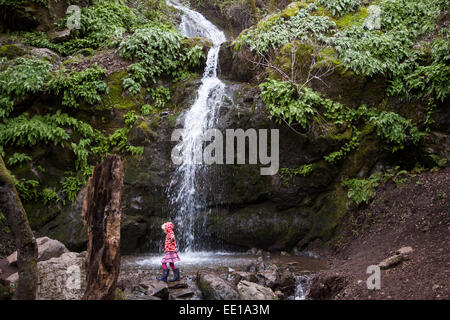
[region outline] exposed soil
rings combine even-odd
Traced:
[[[350,299],[450,299],[450,293],[450,198],[450,167],[434,172],[426,172],[407,179],[401,187],[390,181],[377,189],[377,195],[371,205],[354,212],[343,225],[339,235],[337,250],[331,254],[331,271],[320,272],[311,291],[321,288],[322,292],[311,292],[319,298]],[[366,281],[370,275],[366,273],[368,265],[376,265],[384,259],[394,255],[397,249],[409,245],[414,251],[408,255],[407,260],[386,270],[381,270],[381,289],[368,291]]]
[[[105,50],[98,54],[84,60],[84,61],[80,62],[75,65],[75,70],[80,71],[84,70],[91,67],[95,64],[105,69],[108,75],[121,70],[126,70],[131,63],[124,60],[119,56],[115,49],[109,49]]]

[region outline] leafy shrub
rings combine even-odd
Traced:
[[[367,179],[353,179],[347,180],[342,182],[342,186],[347,187],[348,189],[348,194],[347,194],[351,204],[359,205],[363,202],[367,204],[371,201],[376,194],[376,187],[379,185],[381,177],[380,175],[373,175]]]
[[[156,78],[163,75],[176,79],[182,77],[190,66],[198,65],[203,56],[200,52],[199,47],[195,47],[188,49],[181,49],[180,42],[183,38],[179,32],[166,26],[155,25],[144,28],[137,29],[133,35],[123,41],[119,48],[119,52],[122,57],[127,60],[138,60],[139,62],[129,66],[128,71],[130,76],[123,80],[123,86],[133,94],[140,92],[142,83],[149,81],[156,82]]]
[[[31,157],[25,154],[21,153],[14,153],[8,160],[7,164],[10,166],[14,166],[18,164],[20,164],[26,161],[31,161],[32,159]]]
[[[317,3],[324,6],[328,10],[335,16],[341,16],[349,12],[355,11],[359,8],[361,4],[361,0],[319,0]]]
[[[374,123],[377,129],[377,134],[384,139],[393,145],[393,151],[404,148],[405,143],[409,140],[414,143],[418,142],[423,134],[410,121],[393,112],[382,111],[376,116],[372,116],[371,119]]]
[[[171,97],[169,89],[162,86],[159,87],[155,89],[150,90],[152,98],[154,101],[154,105],[158,108],[163,108],[166,104],[166,103],[170,101]]]
[[[12,112],[14,105],[14,101],[22,98],[28,93],[35,93],[40,90],[48,77],[51,68],[51,64],[45,61],[20,57],[10,62],[5,70],[0,72],[0,119],[8,116]]]
[[[79,100],[81,99],[87,103],[92,104],[99,103],[101,100],[101,94],[109,92],[106,84],[103,80],[107,71],[95,65],[94,66],[80,72],[74,71],[68,72],[65,68],[56,73],[48,83],[48,88],[56,92],[57,94],[62,93],[63,95],[62,105],[75,108],[79,108]]]
[[[44,203],[44,204],[55,203],[56,203],[62,200],[60,198],[58,195],[53,189],[49,188],[44,188],[41,193],[42,199]]]
[[[318,37],[335,27],[335,23],[326,16],[309,15],[311,10],[315,9],[314,4],[306,8],[300,9],[294,16],[285,18],[280,14],[272,15],[261,21],[255,26],[242,33],[235,42],[234,50],[239,50],[245,45],[249,47],[252,52],[265,53],[272,49],[280,47],[296,39],[307,42],[313,36]]]
[[[265,83],[260,84],[261,94],[261,98],[264,102],[271,117],[275,118],[275,121],[279,123],[286,122],[289,124],[296,122],[300,124],[303,128],[307,127],[309,120],[314,113],[316,104],[321,101],[319,96],[313,91],[307,88],[305,88],[301,91],[300,96],[295,86],[289,82],[280,81],[272,79],[268,79]]]

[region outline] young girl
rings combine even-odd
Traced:
[[[161,227],[166,234],[165,244],[164,249],[165,255],[161,261],[163,269],[163,276],[156,278],[161,281],[167,282],[167,278],[169,274],[169,270],[167,267],[167,263],[169,263],[172,270],[174,274],[174,278],[168,281],[171,282],[180,280],[180,274],[179,269],[175,267],[175,262],[180,261],[180,259],[177,253],[177,247],[175,237],[173,230],[173,222],[165,222]]]

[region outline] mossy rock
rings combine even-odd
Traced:
[[[109,90],[108,94],[104,96],[103,100],[100,106],[100,109],[110,109],[114,108],[124,110],[128,110],[140,107],[144,104],[144,100],[141,94],[136,95],[138,96],[133,97],[127,94],[123,91],[122,82],[124,78],[128,75],[127,71],[123,70],[112,73],[107,77],[106,82]]]
[[[306,8],[309,5],[305,2],[301,1],[297,1],[288,5],[285,10],[283,10],[280,14],[281,17],[285,19],[288,19],[296,15],[300,9]]]
[[[5,57],[9,59],[12,59],[23,55],[27,52],[24,49],[17,45],[4,45],[0,47],[0,57]]]

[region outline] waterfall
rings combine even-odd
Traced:
[[[182,136],[182,145],[181,149],[182,161],[173,174],[169,185],[169,190],[171,209],[177,211],[173,214],[177,234],[182,250],[189,251],[195,250],[197,246],[196,240],[198,231],[202,226],[200,216],[205,209],[204,193],[201,189],[205,187],[201,180],[207,172],[206,166],[196,161],[196,151],[202,150],[203,142],[203,136],[207,129],[213,128],[216,122],[216,116],[221,105],[225,94],[225,84],[217,76],[218,60],[220,45],[227,40],[224,33],[199,13],[184,6],[177,0],[166,0],[168,5],[173,6],[183,14],[179,32],[188,37],[208,37],[212,42],[212,46],[208,53],[206,65],[201,84],[198,90],[196,100],[185,115],[183,126],[185,130]]]

